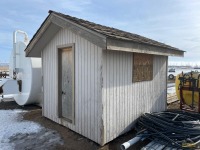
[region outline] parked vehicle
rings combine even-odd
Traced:
[[[175,77],[175,72],[176,74],[175,68],[170,68],[168,71],[168,79],[173,80]]]

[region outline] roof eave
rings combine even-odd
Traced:
[[[173,56],[184,57],[184,51],[180,50],[173,49],[162,47],[152,45],[141,43],[125,40],[118,39],[112,38],[107,38],[107,49],[110,50],[124,51],[128,52],[143,53],[157,55],[169,56]]]
[[[61,27],[51,24],[51,20],[52,16],[50,15],[48,15],[48,16],[44,21],[38,30],[37,30],[35,34],[27,46],[25,50],[26,56],[27,57],[41,57],[41,51],[44,46],[46,46],[46,45],[51,38],[53,34],[54,35],[60,28]],[[49,31],[53,31],[54,32],[49,32]]]

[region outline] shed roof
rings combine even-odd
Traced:
[[[124,31],[114,28],[98,24],[85,20],[74,17],[57,12],[50,10],[49,15],[45,20],[33,37],[30,42],[25,51],[26,51],[27,56],[33,57],[32,56],[27,54],[36,46],[37,48],[37,44],[40,39],[41,39],[42,35],[48,35],[49,39],[47,38],[46,42],[40,42],[38,43],[43,43],[44,46],[49,40],[50,42],[50,35],[53,36],[60,28],[61,27],[73,25],[78,25],[78,29],[80,29],[80,26],[83,30],[85,29],[91,33],[90,31],[93,31],[93,34],[97,35],[102,35],[102,39],[98,39],[93,42],[99,44],[104,48],[104,49],[119,50],[126,51],[139,52],[140,51],[135,51],[131,49],[140,49],[141,47],[147,51],[142,51],[148,53],[147,47],[142,47],[142,45],[151,46],[153,47],[149,50],[151,50],[156,47],[158,49],[160,49],[158,53],[151,53],[153,54],[157,54],[161,55],[162,51],[164,52],[163,54],[168,56],[172,55],[179,56],[183,56],[184,53],[185,52],[179,49],[165,44],[145,37],[139,35]],[[61,22],[62,19],[66,19],[63,21],[69,22],[69,24],[65,24]],[[85,36],[85,35],[90,39],[94,39],[93,37],[89,38],[85,33],[81,35]],[[75,31],[76,32],[78,30],[71,27],[69,28]],[[44,32],[48,32],[51,30],[55,30],[49,34]],[[140,45],[133,45],[130,43],[136,43]],[[104,44],[108,44],[104,46],[102,46]],[[122,48],[126,46],[126,49]]]
[[[171,46],[165,44],[139,35],[124,31],[114,28],[113,28],[106,26],[98,24],[85,20],[74,17],[60,13],[50,10],[49,13],[53,13],[58,15],[69,20],[74,22],[89,29],[97,32],[106,36],[107,37],[115,38],[120,39],[137,42],[140,43],[148,44],[161,47],[177,50],[180,50],[177,48],[175,48]]]

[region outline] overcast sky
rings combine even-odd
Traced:
[[[1,0],[0,3],[0,55],[0,62],[8,62],[12,48],[12,37],[13,31],[19,29],[27,32],[30,39],[47,16],[49,10],[52,10],[60,12],[73,16],[91,21],[100,24],[120,29],[147,37],[170,45],[186,51],[184,58],[175,58],[170,57],[170,63],[182,62],[180,63],[189,62],[195,64],[200,62],[200,0],[109,0],[38,0]]]

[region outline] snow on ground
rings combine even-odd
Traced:
[[[29,121],[23,120],[23,113],[24,113],[28,112],[20,109],[15,109],[13,110],[0,110],[0,150],[22,150],[26,149],[28,150],[49,149],[47,150],[55,149],[57,145],[63,145],[64,143],[59,134],[55,131],[44,127],[32,121]]]
[[[42,128],[39,124],[29,121],[24,121],[21,113],[26,111],[20,110],[0,110],[0,144],[1,150],[10,150],[14,149],[14,145],[8,142],[10,137],[20,133],[23,134],[28,133],[28,134],[32,133],[36,133],[40,131]]]
[[[176,83],[168,83],[167,86],[167,94],[172,94],[176,93],[175,84]]]
[[[176,91],[175,87],[170,87],[168,88],[167,89],[167,94],[172,94],[176,93]]]

